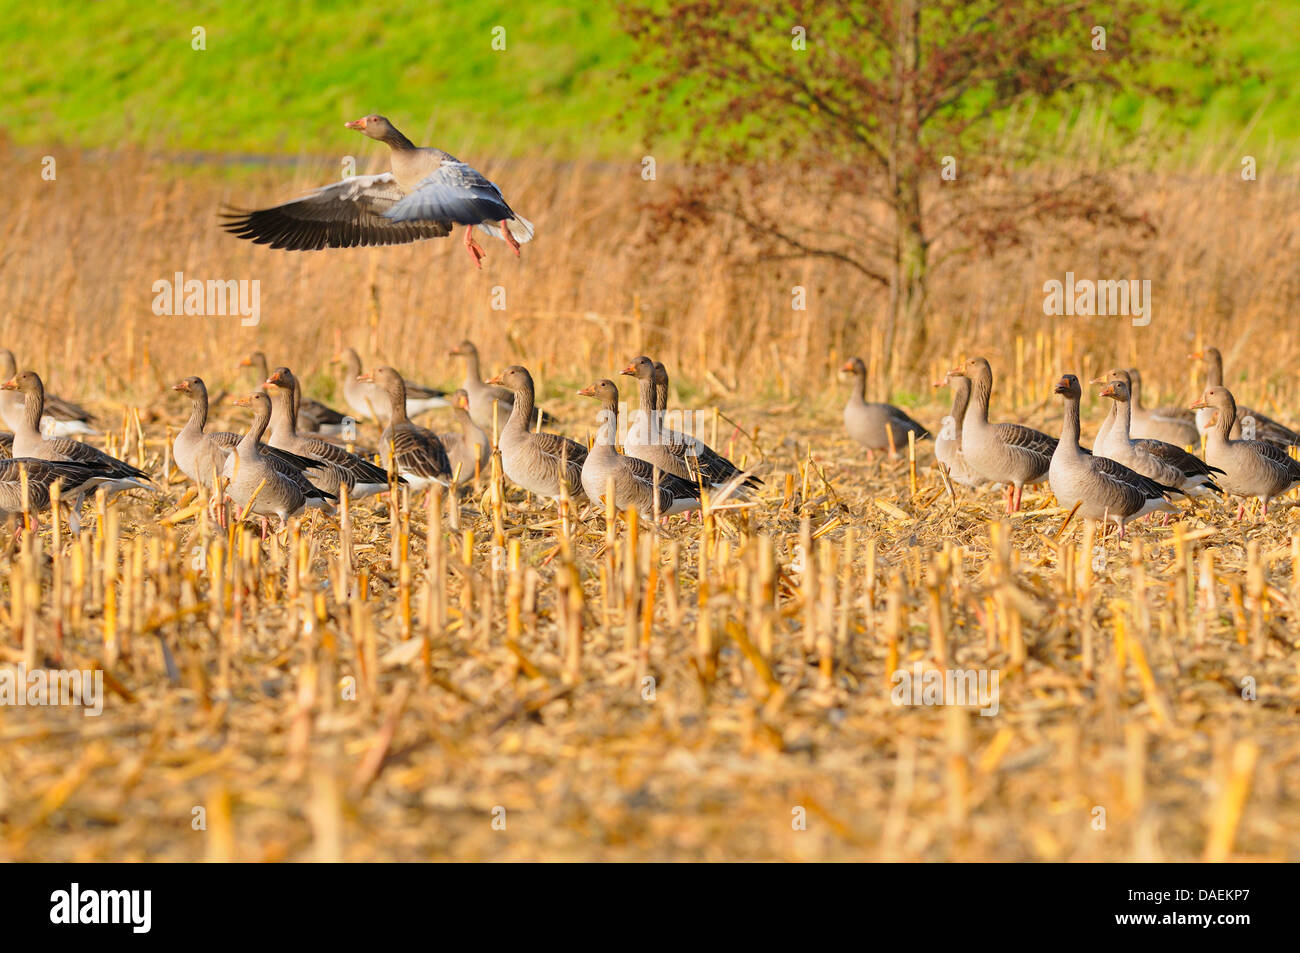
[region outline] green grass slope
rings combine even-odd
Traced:
[[[232,152],[327,153],[355,148],[339,123],[371,111],[383,111],[418,141],[435,143],[468,156],[479,153],[625,156],[639,144],[639,129],[622,129],[617,118],[645,77],[625,75],[636,44],[620,29],[614,6],[539,0],[524,5],[466,0],[394,0],[370,7],[336,0],[194,3],[99,0],[91,2],[0,0],[0,94],[5,105],[0,130],[23,145],[60,142],[93,147],[125,142],[151,148]],[[1250,143],[1295,142],[1300,126],[1300,2],[1286,0],[1242,4],[1237,0],[1191,0],[1193,6],[1221,27],[1224,47],[1267,75],[1266,80],[1232,79],[1222,86],[1192,74],[1181,78],[1204,92],[1204,104],[1182,119],[1197,130],[1220,137],[1249,127]],[[505,50],[493,49],[494,27],[504,27]],[[204,50],[193,49],[195,27],[205,30]]]

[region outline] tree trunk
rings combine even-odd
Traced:
[[[920,119],[915,87],[919,58],[919,3],[915,0],[900,0],[898,45],[895,51],[895,85],[897,112],[894,124],[890,160],[891,194],[895,217],[895,229],[890,296],[890,310],[885,343],[888,353],[891,383],[896,373],[914,368],[923,358],[928,342],[925,314],[928,242],[923,228],[921,194],[923,156],[920,140]]]

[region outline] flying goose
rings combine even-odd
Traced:
[[[320,402],[296,392],[295,397],[296,422],[298,430],[329,436],[345,436],[350,418]],[[253,351],[240,360],[240,367],[251,367],[259,388],[269,375],[269,367],[265,354],[260,351]]]
[[[1300,434],[1255,409],[1236,405],[1236,417],[1230,437],[1235,441],[1243,437],[1243,426],[1248,427],[1247,438],[1252,440],[1257,439],[1284,448],[1293,445],[1300,445]],[[1223,367],[1221,354],[1217,348],[1210,347],[1188,356],[1204,361],[1206,371],[1206,388],[1223,387]],[[1214,427],[1214,409],[1204,406],[1196,412],[1196,426],[1200,434],[1208,436]]]
[[[38,430],[44,404],[44,389],[40,378],[34,371],[24,371],[0,385],[5,390],[16,391],[22,398],[21,402],[9,401],[0,402],[4,419],[14,432],[13,456],[83,464],[94,472],[95,476],[79,484],[67,486],[77,503],[96,486],[103,485],[113,493],[132,488],[153,489],[146,473],[94,447],[65,436],[45,438]]]
[[[885,450],[895,457],[899,450],[907,446],[907,436],[910,431],[918,441],[930,436],[928,431],[901,409],[887,403],[874,403],[865,401],[866,365],[860,358],[854,357],[843,365],[841,371],[850,375],[852,379],[849,399],[844,408],[843,415],[845,430],[851,438],[866,447],[868,463],[872,460],[876,450]]]
[[[969,378],[962,371],[953,370],[948,372],[943,380],[935,383],[935,387],[947,386],[952,390],[953,398],[950,414],[943,420],[939,435],[935,439],[935,456],[945,466],[952,481],[973,488],[979,487],[989,482],[972,468],[965,458],[962,448],[962,434],[963,422],[970,399],[972,386]]]
[[[548,432],[530,430],[527,422],[534,419],[534,384],[530,373],[521,365],[512,365],[486,383],[506,387],[512,394],[512,411],[501,429],[498,442],[504,475],[514,483],[529,492],[550,500],[559,500],[562,486],[570,499],[577,503],[585,499],[581,473],[587,454],[586,447],[568,438]]]
[[[481,379],[479,354],[475,345],[466,338],[450,351],[449,355],[463,358],[466,366],[466,376],[462,388],[467,392],[470,417],[474,423],[489,435],[493,434],[495,405],[495,427],[501,429],[511,414],[514,397],[508,388],[494,385]],[[552,424],[553,420],[550,415],[538,409],[528,424],[530,428],[536,426],[539,420],[543,424]]]
[[[324,469],[310,473],[309,477],[314,485],[328,493],[339,495],[342,488],[346,486],[351,497],[357,499],[383,492],[388,486],[388,477],[384,470],[337,445],[315,436],[297,434],[296,419],[292,412],[295,393],[298,387],[297,381],[288,367],[279,367],[268,377],[263,385],[271,393],[272,413],[270,446],[326,464]]]
[[[1200,399],[1191,405],[1193,409],[1217,412],[1217,419],[1206,437],[1206,461],[1223,472],[1217,480],[1227,494],[1243,498],[1236,519],[1242,520],[1245,510],[1245,498],[1256,497],[1263,504],[1262,515],[1266,517],[1270,500],[1284,493],[1300,480],[1300,463],[1275,444],[1259,439],[1235,439],[1230,435],[1237,421],[1238,410],[1233,396],[1227,388],[1217,385],[1207,388]]]
[[[1023,487],[1045,481],[1058,440],[1041,432],[1019,424],[1005,423],[991,424],[987,415],[992,383],[991,367],[986,359],[979,357],[968,361],[964,369],[957,369],[958,373],[965,373],[971,380],[972,394],[962,424],[962,452],[970,468],[989,482],[1007,484],[1007,513],[1019,511]]]
[[[599,400],[601,404],[600,427],[593,445],[587,454],[581,470],[581,482],[588,499],[597,504],[604,500],[613,480],[614,506],[620,511],[634,509],[641,515],[651,519],[700,508],[701,490],[696,482],[667,473],[642,459],[619,454],[615,448],[618,430],[618,414],[619,396],[616,385],[608,379],[603,379],[576,393]]]
[[[1068,509],[1078,506],[1078,512],[1082,518],[1116,523],[1122,539],[1127,521],[1156,511],[1175,512],[1175,508],[1168,498],[1170,494],[1183,493],[1175,487],[1163,485],[1113,460],[1083,451],[1079,444],[1081,389],[1076,375],[1066,374],[1056,385],[1055,392],[1064,398],[1065,407],[1061,437],[1052,453],[1049,470],[1050,486],[1060,505]]]
[[[93,435],[97,433],[93,426],[95,419],[93,415],[83,407],[52,394],[47,393],[45,397],[44,412],[40,422],[40,431],[50,436]],[[7,348],[0,348],[0,380],[7,380],[17,375],[16,359],[12,351]]]
[[[380,412],[386,416],[387,424],[380,438],[380,454],[386,469],[399,474],[416,490],[426,489],[435,483],[450,487],[452,474],[447,454],[438,435],[411,422],[406,412],[409,404],[402,375],[389,366],[380,366],[370,373],[361,375],[361,382],[373,384],[379,390],[374,402],[381,404]]]
[[[362,363],[356,350],[348,346],[335,354],[331,361],[342,366],[342,389],[345,400],[358,418],[380,420],[387,415],[387,398],[377,382],[362,380]],[[446,391],[408,382],[403,379],[406,396],[406,414],[414,417],[431,409],[448,406]]]
[[[206,431],[209,404],[206,386],[201,378],[192,375],[173,385],[173,390],[187,394],[191,401],[191,413],[185,425],[173,440],[173,458],[181,471],[195,482],[212,490],[214,477],[222,473],[227,459],[244,437],[239,434],[222,431]],[[336,499],[334,494],[317,489],[308,475],[324,476],[327,466],[320,462],[262,444],[259,449],[268,464],[297,485],[310,504],[319,497],[324,501]]]
[[[449,235],[456,224],[465,226],[465,247],[479,269],[485,252],[473,237],[474,225],[505,241],[518,257],[521,243],[533,239],[534,226],[511,210],[498,187],[474,169],[440,149],[417,147],[383,116],[373,114],[344,124],[390,146],[391,171],[376,175],[351,176],[317,190],[300,199],[266,209],[251,211],[227,210],[223,227],[236,236],[279,249],[296,250],[400,244]]]
[[[1093,449],[1094,453],[1115,460],[1160,483],[1174,486],[1187,492],[1222,492],[1212,477],[1218,470],[1179,446],[1155,439],[1133,439],[1131,435],[1131,414],[1132,402],[1128,384],[1130,372],[1121,368],[1109,372],[1106,380],[1099,378],[1092,382],[1105,385],[1100,395],[1113,399],[1113,403]]]

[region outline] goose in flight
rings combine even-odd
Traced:
[[[448,236],[455,225],[465,226],[464,243],[476,267],[480,267],[485,252],[472,235],[475,225],[506,242],[518,257],[521,244],[533,238],[534,226],[511,210],[499,188],[478,171],[438,148],[416,146],[383,116],[371,114],[344,125],[390,146],[392,170],[381,174],[352,176],[318,189],[297,200],[261,210],[225,210],[223,228],[239,237],[284,250],[318,250],[323,248],[390,245]]]

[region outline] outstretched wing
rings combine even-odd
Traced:
[[[432,220],[470,226],[509,220],[516,217],[496,185],[470,166],[457,160],[446,160],[437,169],[422,180],[416,188],[391,207],[385,214],[393,222],[420,222]],[[527,241],[531,236],[531,230],[526,238],[516,235],[518,241]]]
[[[402,202],[403,194],[391,173],[367,176],[354,176],[316,190],[303,198],[267,209],[251,211],[231,210],[223,212],[223,227],[236,236],[279,249],[294,250],[315,250],[332,247],[377,246],[399,244],[450,235],[451,221],[443,217],[428,216],[399,221],[386,214]]]

